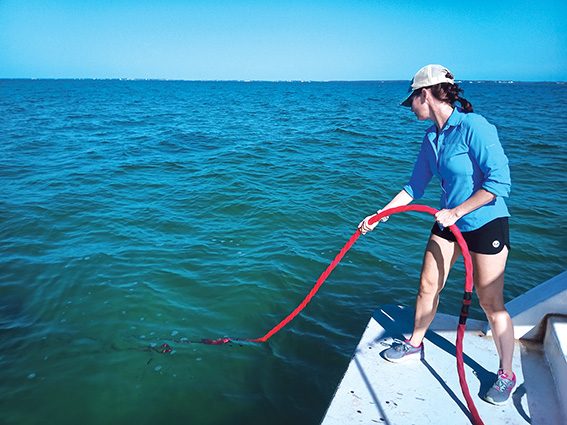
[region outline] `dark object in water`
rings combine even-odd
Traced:
[[[172,348],[169,344],[165,343],[160,346],[158,351],[163,354],[167,354],[172,352],[173,349]]]
[[[201,339],[201,343],[211,345],[220,345],[225,344],[231,342],[231,339],[226,337],[222,338],[214,339]]]

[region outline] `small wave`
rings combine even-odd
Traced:
[[[352,130],[348,130],[338,127],[333,130],[334,133],[337,133],[352,136],[366,138],[370,139],[374,139],[375,140],[380,138],[376,136],[364,133],[358,132]]]
[[[124,163],[119,165],[118,169],[121,171],[130,172],[140,171],[155,170],[159,169],[159,165],[158,164],[150,163],[133,163],[127,162],[129,163]]]

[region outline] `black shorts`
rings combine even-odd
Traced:
[[[505,245],[510,251],[509,226],[508,217],[501,217],[491,221],[479,228],[468,232],[461,232],[467,244],[469,251],[482,254],[499,254]],[[450,241],[456,241],[455,237],[448,227],[442,230],[437,222],[432,227],[431,233]]]

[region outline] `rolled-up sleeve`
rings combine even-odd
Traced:
[[[424,194],[426,188],[432,178],[432,174],[428,159],[428,155],[427,151],[428,147],[428,141],[425,139],[421,146],[421,148],[414,166],[410,180],[403,188],[412,198],[417,199],[421,198]]]
[[[487,122],[483,117],[478,116],[475,120],[471,122],[468,139],[470,150],[484,176],[482,183],[482,188],[497,196],[506,197],[509,195],[511,187],[511,181],[507,155],[504,152],[497,133],[496,127]]]

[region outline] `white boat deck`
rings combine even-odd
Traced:
[[[450,425],[471,424],[471,419],[458,381],[455,352],[457,317],[438,314],[426,336],[424,359],[397,364],[391,363],[381,357],[381,353],[389,347],[393,337],[401,339],[410,334],[413,326],[413,310],[391,305],[377,309],[370,321],[355,351],[352,359],[323,420],[321,425],[372,424],[408,425],[413,424],[443,424]],[[498,358],[492,338],[485,335],[486,323],[469,319],[464,340],[465,368],[469,390],[479,413],[485,424],[564,424],[557,392],[540,343],[516,341],[513,367],[517,377],[517,385],[509,402],[502,406],[495,406],[483,401],[480,397],[494,382],[498,365]]]

